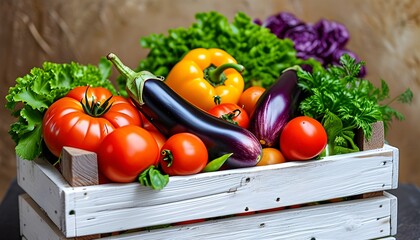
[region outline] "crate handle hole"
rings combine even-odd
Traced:
[[[70,210],[69,213],[69,215],[75,215],[75,210]]]

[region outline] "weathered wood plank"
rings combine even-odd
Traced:
[[[374,239],[381,238],[391,240],[394,233],[392,229],[392,223],[396,221],[394,213],[396,207],[395,198],[391,194],[378,197],[325,204],[253,215],[231,217],[197,223],[188,225],[174,226],[152,230],[134,231],[114,236],[107,236],[106,239],[132,240],[136,239],[149,240],[162,239],[216,239],[227,240],[242,239],[246,240],[263,239]],[[31,199],[26,195],[22,195],[20,206],[22,214],[29,215],[22,218],[25,226],[22,230],[24,235],[40,239],[50,239],[45,237],[56,233],[52,239],[66,239],[64,235],[54,226]]]

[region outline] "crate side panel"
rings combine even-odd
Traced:
[[[389,198],[381,196],[370,199],[366,199],[306,207],[299,209],[284,210],[276,212],[208,221],[184,226],[172,227],[111,237],[108,239],[116,239],[127,240],[140,238],[144,240],[153,239],[220,239],[226,240],[241,239],[320,239],[375,239],[383,237],[391,236],[390,227],[390,211],[393,206]]]
[[[75,220],[75,216],[68,213],[68,208],[73,209],[74,201],[67,195],[72,195],[72,189],[64,179],[57,169],[56,169],[44,159],[38,159],[31,161],[24,160],[17,157],[17,167],[18,171],[17,176],[18,183],[27,194],[44,210],[51,220],[55,223],[58,228],[64,232],[73,232],[74,236]]]
[[[170,223],[194,219],[214,217],[250,211],[260,210],[303,203],[325,200],[340,197],[390,189],[392,185],[393,151],[384,149],[380,151],[368,151],[363,154],[356,154],[339,158],[327,158],[321,161],[315,161],[303,163],[288,163],[283,165],[254,168],[243,170],[221,171],[214,174],[200,174],[189,177],[173,177],[167,187],[160,191],[153,191],[138,185],[112,185],[107,188],[89,188],[79,189],[75,194],[77,204],[75,209],[77,236],[101,233],[105,230],[109,232]]]
[[[57,227],[45,214],[30,197],[30,196],[26,194],[18,195],[19,208],[20,230],[20,234],[23,239],[55,239],[62,240],[66,239],[62,233]]]

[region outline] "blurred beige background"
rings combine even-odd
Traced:
[[[409,105],[392,105],[406,116],[406,120],[402,122],[394,122],[387,136],[387,141],[400,149],[400,182],[420,184],[420,175],[419,132],[418,121],[420,114],[420,25],[420,0],[350,0],[346,1],[328,0],[183,0],[77,0],[70,1],[60,0],[0,0],[0,13],[1,19],[0,38],[1,123],[0,128],[0,200],[16,173],[16,167],[13,142],[8,134],[10,124],[15,121],[4,107],[6,94],[10,86],[14,86],[16,77],[27,75],[32,67],[40,67],[44,61],[61,62],[75,61],[84,64],[97,64],[99,58],[112,51],[118,54],[130,67],[136,67],[140,59],[146,56],[147,50],[141,49],[139,43],[140,37],[152,33],[166,33],[169,28],[191,26],[196,12],[216,10],[232,19],[236,12],[242,11],[254,18],[264,18],[281,11],[288,11],[307,22],[314,22],[322,18],[337,21],[346,25],[350,32],[351,38],[348,47],[359,55],[367,64],[368,73],[367,77],[377,85],[382,77],[389,83],[392,97],[410,87],[414,93],[413,103]]]

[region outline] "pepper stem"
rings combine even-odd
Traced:
[[[107,55],[107,59],[112,62],[121,75],[127,79],[127,83],[126,85],[127,91],[131,98],[136,99],[138,104],[143,105],[144,103],[142,96],[143,96],[143,90],[145,82],[150,79],[162,80],[164,79],[158,77],[147,71],[136,72],[131,69],[122,63],[122,62],[114,53],[110,53]]]
[[[209,70],[208,75],[208,80],[212,83],[216,84],[223,83],[225,79],[225,77],[223,73],[226,69],[232,68],[241,73],[245,70],[245,67],[242,65],[234,63],[225,63],[214,69]]]

